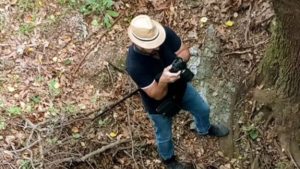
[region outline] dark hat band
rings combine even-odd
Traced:
[[[146,38],[148,39],[138,37],[138,36],[134,34],[136,33],[132,32],[132,33],[135,38],[139,40],[147,42],[155,40],[159,35],[159,31],[158,30],[156,36],[150,39]]]

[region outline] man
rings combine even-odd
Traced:
[[[129,48],[126,64],[126,68],[130,76],[141,89],[141,94],[144,106],[147,111],[150,118],[154,124],[155,130],[156,142],[159,154],[168,169],[176,169],[193,168],[191,164],[178,162],[174,155],[174,146],[172,140],[172,116],[178,111],[175,107],[189,111],[193,115],[196,127],[197,134],[203,136],[207,135],[221,137],[228,135],[229,131],[226,127],[218,125],[211,125],[209,119],[210,110],[208,106],[191,84],[185,81],[181,77],[181,71],[175,72],[171,72],[172,67],[172,63],[177,57],[181,58],[184,62],[188,62],[190,57],[188,48],[184,45],[180,39],[172,29],[163,26],[146,15],[139,15],[132,20],[128,29],[128,36],[133,43]],[[159,111],[159,107],[169,104],[168,99],[172,98],[171,107],[171,113],[164,114]]]

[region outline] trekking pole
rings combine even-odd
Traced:
[[[126,100],[127,99],[131,97],[137,93],[142,89],[139,88],[137,89],[125,96],[123,98],[116,102],[106,107],[102,110],[98,111],[100,112],[91,120],[93,121],[97,119],[101,116],[103,115],[114,108],[115,107]]]

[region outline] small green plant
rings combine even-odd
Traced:
[[[58,114],[59,110],[60,109],[58,109],[53,106],[52,106],[48,109],[49,113],[53,116],[56,116]]]
[[[58,143],[58,138],[56,137],[52,138],[47,138],[46,140],[49,144],[53,145]]]
[[[1,14],[0,15],[0,33],[5,27],[5,16]]]
[[[18,0],[17,6],[22,10],[25,11],[31,11],[35,9],[36,5],[35,0]]]
[[[7,112],[10,114],[8,115],[15,116],[20,115],[22,112],[21,108],[17,106],[13,106],[9,108],[8,107]]]
[[[0,131],[5,129],[6,128],[6,124],[5,119],[1,118],[0,119]]]
[[[70,113],[71,113],[71,114],[76,112],[77,111],[77,107],[75,105],[71,104],[67,104],[65,108],[64,109],[65,112]]]
[[[82,136],[78,133],[76,133],[72,135],[74,139],[78,139]]]
[[[60,88],[58,81],[54,79],[53,79],[49,82],[48,87],[51,95],[56,96],[58,96],[60,94],[60,90],[59,86]]]
[[[36,82],[39,83],[44,81],[45,80],[43,76],[38,75],[35,79]]]
[[[99,19],[98,18],[94,18],[91,23],[94,28],[98,28],[100,26]]]
[[[101,118],[98,122],[99,127],[104,127],[108,125],[111,121],[109,118],[106,118],[102,120]]]
[[[4,108],[4,103],[1,99],[0,101],[0,109],[3,108]]]
[[[116,12],[111,10],[107,10],[105,16],[104,17],[104,21],[103,19],[104,25],[108,28],[110,28],[112,25],[113,17],[117,17],[119,14]]]
[[[112,0],[85,0],[80,9],[80,12],[84,14],[85,15],[95,14],[99,14],[103,15],[103,22],[105,26],[105,27],[109,28],[112,26],[112,22],[113,18],[118,16],[119,15],[118,12],[112,10],[114,1]]]
[[[63,64],[64,62],[64,65],[68,66],[72,64],[72,60],[68,59],[64,60]]]
[[[29,99],[35,104],[39,104],[41,101],[41,100],[40,96],[34,96]]]
[[[22,160],[19,168],[22,169],[33,169],[33,168],[30,161],[28,160]]]
[[[249,137],[253,140],[256,140],[258,138],[259,134],[258,130],[257,129],[254,125],[251,125],[247,127],[245,126],[243,126],[242,129],[245,133],[247,133]]]
[[[19,27],[19,32],[24,35],[28,36],[34,31],[35,25],[31,22],[27,23],[25,23],[21,24],[20,29]]]
[[[80,5],[80,0],[57,0],[59,4],[63,5],[67,5],[71,7],[76,7],[79,3]]]

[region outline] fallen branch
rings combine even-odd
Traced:
[[[113,84],[113,77],[111,73],[108,65],[106,65],[107,70],[110,78],[111,84],[112,86]]]
[[[259,164],[258,164],[260,156],[258,153],[255,157],[255,158],[252,163],[251,165],[251,169],[255,169],[259,168]]]
[[[67,162],[84,162],[89,158],[93,157],[93,156],[101,153],[106,151],[106,150],[110,149],[119,145],[130,141],[130,139],[122,139],[124,140],[119,140],[117,141],[102,147],[81,157],[77,158],[79,157],[72,157],[64,158],[59,160],[53,161],[47,164],[48,167],[48,165],[52,165],[56,164],[55,165]]]
[[[124,74],[126,74],[128,73],[124,70],[118,67],[109,61],[107,61],[110,66],[111,66],[116,70]]]
[[[138,168],[138,166],[135,158],[134,151],[134,146],[135,148],[133,137],[132,128],[130,116],[130,108],[127,104],[127,117],[129,132],[131,140],[131,156],[135,164],[135,167]]]
[[[107,112],[111,110],[118,105],[127,99],[139,92],[141,89],[137,88],[139,89],[136,89],[132,92],[125,96],[123,98],[116,102],[112,104],[105,108],[103,108],[105,109],[101,111],[91,120],[93,121],[97,119],[101,116]],[[89,115],[91,114],[86,114]]]
[[[25,150],[29,149],[41,141],[42,140],[37,140],[31,144],[20,149],[15,150],[11,151],[8,152],[14,153],[21,152]]]
[[[300,169],[297,163],[294,158],[294,157],[290,151],[288,149],[287,153],[290,158],[296,169]]]
[[[228,53],[224,54],[224,56],[234,55],[235,54],[240,54],[238,55],[242,54],[251,53],[252,51],[252,49],[245,49],[247,50],[239,51],[235,51]]]
[[[247,24],[244,36],[245,41],[248,42],[248,37],[251,24],[251,19],[252,21],[251,16],[251,15],[253,8],[254,2],[255,1],[251,0],[250,5],[250,7],[247,13]]]
[[[116,146],[120,144],[125,143],[130,141],[129,139],[125,139],[123,140],[119,140],[115,142],[102,147],[101,148],[94,151],[80,158],[80,161],[84,161],[91,157],[95,155],[103,152]]]

